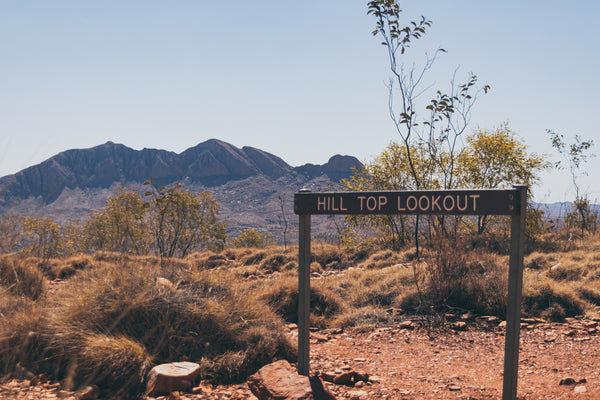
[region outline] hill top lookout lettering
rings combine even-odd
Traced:
[[[342,192],[322,193],[300,192],[295,195],[295,214],[306,214],[448,214],[481,215],[491,214],[500,215],[514,215],[518,213],[518,193],[514,190],[452,190],[448,191],[411,191],[377,192]]]

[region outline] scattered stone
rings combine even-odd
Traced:
[[[175,391],[190,391],[193,385],[192,382],[200,375],[200,368],[198,364],[184,361],[158,365],[151,370],[148,376],[147,389],[146,391],[147,395],[154,396],[161,394],[168,394]]]
[[[583,393],[587,392],[587,390],[586,386],[580,385],[574,387],[574,392],[577,393]]]
[[[366,383],[367,382],[368,382],[370,377],[368,373],[366,372],[355,372],[354,377],[354,382],[359,382],[361,381]]]
[[[354,379],[355,372],[353,371],[349,371],[338,375],[334,377],[333,382],[334,383],[340,385],[352,385],[354,382],[353,377]]]
[[[538,322],[538,320],[534,318],[521,318],[521,322],[523,323],[530,324],[537,324]]]
[[[294,372],[288,361],[280,360],[263,367],[256,373],[248,378],[247,385],[255,396],[260,400],[336,400],[332,393],[325,389],[319,377],[315,376],[310,378],[299,375]]]
[[[459,319],[459,315],[451,313],[447,313],[445,314],[444,315],[445,319],[449,321],[453,322]]]
[[[559,385],[573,385],[577,383],[574,378],[569,377],[568,378],[564,378],[560,380]]]
[[[501,321],[498,325],[498,329],[502,329],[500,330],[506,329],[507,322],[505,321]]]
[[[414,329],[414,325],[412,321],[411,320],[407,320],[400,323],[399,323],[397,327],[400,329]]]
[[[367,397],[368,395],[368,393],[366,391],[362,390],[358,391],[349,391],[347,394],[347,398],[349,398],[351,400],[359,400]]]
[[[332,382],[333,384],[333,379],[335,378],[336,374],[333,372],[321,372],[320,375],[321,379],[322,379],[325,381]]]
[[[593,328],[597,328],[598,326],[598,322],[596,321],[582,321],[583,328],[584,327],[589,329]]]
[[[465,321],[472,320],[474,315],[469,312],[466,313],[462,314],[460,317],[461,320]]]
[[[192,391],[193,394],[209,394],[213,392],[213,385],[206,381],[201,381],[198,386],[193,388]]]
[[[451,330],[452,329],[456,331],[466,331],[467,329],[467,323],[463,321],[456,321],[458,322],[454,322],[451,326]]]
[[[329,337],[326,335],[321,334],[312,332],[310,336],[311,339],[315,339],[318,342],[325,342],[329,340]]]
[[[93,385],[94,386],[87,386],[76,393],[76,398],[80,400],[93,400],[98,398],[99,394],[99,389],[97,386]]]

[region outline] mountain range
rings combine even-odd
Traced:
[[[89,213],[105,206],[107,198],[123,185],[144,192],[143,182],[151,178],[159,185],[167,185],[179,182],[194,193],[208,189],[221,204],[221,217],[229,223],[228,233],[235,235],[244,229],[253,228],[263,232],[270,231],[277,237],[277,230],[281,230],[280,220],[284,217],[294,225],[293,206],[293,194],[301,188],[324,189],[351,175],[355,169],[363,165],[353,156],[334,155],[323,165],[307,164],[294,168],[277,156],[253,147],[239,148],[214,138],[179,153],[155,149],[134,150],[124,145],[110,142],[89,149],[73,149],[62,152],[39,164],[27,168],[15,174],[0,178],[0,214],[11,212],[23,215],[48,216],[62,223],[72,220],[83,220]],[[316,230],[326,229],[327,220],[316,221]]]

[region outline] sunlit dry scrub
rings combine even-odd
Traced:
[[[143,391],[147,371],[158,363],[185,360],[197,362],[202,366],[202,377],[217,382],[239,381],[276,358],[295,360],[295,345],[286,335],[285,323],[297,323],[298,301],[297,247],[273,246],[261,249],[238,248],[215,252],[194,253],[182,259],[174,259],[105,252],[47,260],[6,256],[0,257],[0,373],[18,376],[45,372],[71,389],[95,383],[108,394],[134,395]],[[366,329],[387,325],[418,316],[443,315],[448,312],[505,317],[508,256],[466,248],[464,244],[440,242],[436,248],[424,248],[419,259],[414,259],[414,248],[399,252],[361,247],[354,251],[343,250],[333,245],[314,243],[311,264],[311,325],[321,328]],[[567,317],[599,316],[600,298],[600,247],[598,238],[589,238],[585,246],[575,244],[570,252],[532,252],[525,257],[523,316],[560,321]]]
[[[192,360],[201,363],[203,377],[223,382],[240,380],[275,358],[294,359],[294,345],[284,336],[282,322],[270,309],[260,302],[242,281],[236,280],[230,271],[192,269],[186,260],[169,260],[163,266],[151,259],[122,258],[119,262],[112,256],[102,255],[94,268],[79,270],[62,285],[55,294],[34,303],[3,295],[2,309],[20,306],[9,314],[3,313],[0,329],[0,367],[5,374],[15,370],[16,365],[34,373],[44,372],[74,388],[93,383],[107,390],[122,389],[130,394],[142,391],[146,373],[154,364],[183,360]],[[11,267],[25,263],[17,259],[4,261]],[[12,285],[2,291],[13,290]]]

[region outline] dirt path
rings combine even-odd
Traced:
[[[449,328],[430,330],[400,326],[381,328],[362,333],[331,331],[314,332],[311,341],[311,373],[348,371],[365,372],[371,375],[371,382],[353,387],[325,383],[341,399],[367,400],[376,399],[456,399],[481,400],[501,398],[504,349],[504,333],[501,329],[469,323],[466,331],[457,331]],[[571,320],[567,323],[534,323],[522,325],[518,396],[521,400],[555,399],[600,399],[600,334],[597,321],[579,321]],[[0,385],[0,399],[50,399],[57,398],[76,399],[75,393],[62,391],[58,384],[31,385],[30,381],[9,380]],[[213,387],[204,384],[195,389],[196,394],[179,393],[161,399],[255,399],[244,384]],[[289,333],[296,336],[295,329]]]
[[[335,392],[347,396],[348,392],[364,391],[369,394],[359,398],[405,399],[500,399],[502,395],[502,377],[504,353],[504,332],[480,330],[432,332],[431,337],[426,330],[403,330],[391,328],[383,328],[357,336],[341,334],[312,347],[311,358],[313,370],[332,370],[347,365],[356,371],[363,371],[377,376],[382,383],[351,389],[333,387]],[[540,324],[526,327],[522,334],[519,375],[518,398],[523,399],[600,399],[600,336],[592,328],[592,335],[585,329],[576,329],[568,324]],[[569,385],[560,385],[561,381],[570,378],[576,382]]]

